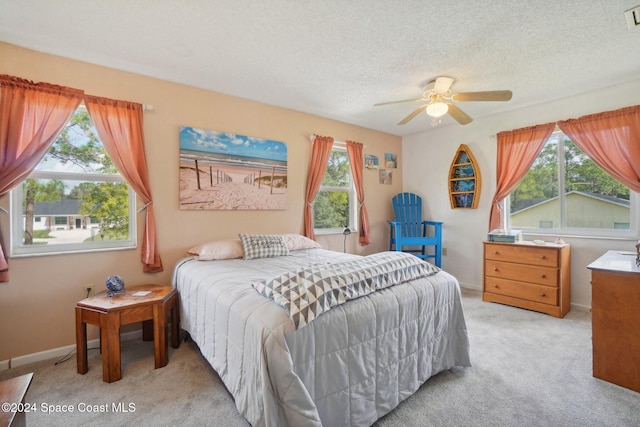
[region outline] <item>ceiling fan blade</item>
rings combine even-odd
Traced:
[[[453,78],[447,77],[439,77],[435,80],[435,84],[433,90],[433,91],[438,94],[445,94],[450,88],[454,80]]]
[[[416,109],[411,113],[399,122],[398,121],[397,125],[403,125],[407,123],[415,117],[420,113],[426,109],[427,105],[428,104],[424,104]]]
[[[463,111],[454,104],[450,103],[447,103],[448,107],[448,111],[447,113],[459,123],[462,125],[465,125],[473,121],[473,119]]]
[[[461,93],[457,93],[452,95],[451,99],[458,102],[473,101],[509,101],[512,97],[512,92],[509,90],[498,90],[494,91],[470,92]]]
[[[374,104],[374,106],[381,106],[385,105],[401,103],[410,102],[421,101],[425,99],[422,97],[418,97],[420,98],[404,99],[406,100],[391,101]]]

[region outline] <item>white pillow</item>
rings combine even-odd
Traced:
[[[240,239],[231,239],[227,240],[213,241],[194,246],[187,251],[188,254],[194,256],[195,259],[204,261],[211,260],[216,260],[242,258],[244,255],[243,247]]]
[[[323,247],[319,243],[305,236],[298,234],[284,234],[283,236],[285,243],[290,251],[295,250],[306,249],[319,248]]]

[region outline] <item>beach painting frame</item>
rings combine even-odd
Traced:
[[[369,154],[365,154],[365,168],[369,170],[371,170],[378,169],[379,165],[379,160],[377,156]]]
[[[384,154],[385,164],[385,168],[397,168],[397,155],[392,153],[386,153]]]
[[[230,133],[180,126],[179,191],[180,210],[283,210],[287,208],[287,145],[282,142]]]
[[[393,171],[388,169],[379,169],[379,183],[381,184],[388,185],[392,185],[393,177]]]

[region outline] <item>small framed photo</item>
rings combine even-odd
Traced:
[[[380,169],[379,172],[379,180],[380,184],[388,185],[392,185],[392,181],[393,171],[385,169]]]
[[[379,167],[379,160],[377,156],[369,154],[365,154],[365,168],[371,170],[378,169]]]
[[[384,157],[385,161],[385,163],[384,167],[387,168],[397,168],[397,155],[395,154],[389,153],[385,153]]]

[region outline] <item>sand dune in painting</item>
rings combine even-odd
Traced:
[[[211,209],[228,210],[251,210],[255,209],[274,210],[284,210],[287,206],[287,187],[283,186],[271,188],[269,184],[246,183],[245,178],[251,174],[255,177],[260,176],[260,171],[246,168],[221,168],[211,171],[207,168],[200,168],[200,189],[198,189],[198,181],[194,165],[181,164],[180,171],[180,209],[207,210]],[[267,176],[267,172],[262,170],[262,176]]]

